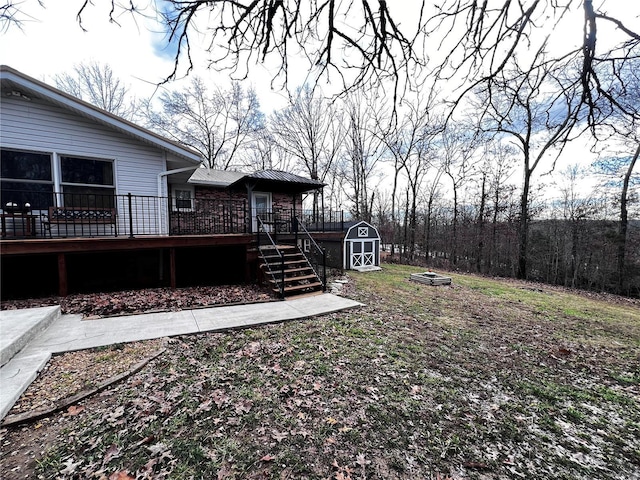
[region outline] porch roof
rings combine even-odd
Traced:
[[[280,191],[286,193],[301,193],[324,188],[325,184],[319,181],[296,175],[291,173],[278,170],[260,170],[253,173],[246,175],[229,186],[234,187],[244,185],[251,185],[254,190]]]
[[[194,171],[188,181],[190,183],[200,185],[218,187],[227,187],[238,180],[244,177],[246,174],[241,172],[226,170],[220,170],[201,167]]]
[[[325,184],[317,180],[311,179],[287,172],[276,170],[261,170],[248,174],[242,172],[199,168],[192,175],[189,180],[189,183],[216,187],[229,188],[245,188],[246,184],[251,185],[254,190],[259,190],[274,191],[286,193],[300,193],[323,188]]]

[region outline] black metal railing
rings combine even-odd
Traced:
[[[240,234],[251,233],[256,226],[245,199],[233,199],[217,200],[196,198],[186,202],[164,197],[137,195],[93,194],[21,191],[5,189],[2,193],[2,205],[0,212],[2,239],[11,239],[86,237],[135,237],[147,235],[187,235]],[[276,237],[280,234],[293,234],[295,221],[303,225],[308,232],[345,231],[347,220],[343,212],[327,210],[314,211],[273,208],[270,212],[261,213],[263,225]]]
[[[257,230],[256,234],[258,250],[269,275],[276,283],[280,293],[280,297],[284,299],[285,295],[285,273],[284,254],[278,247],[274,239],[269,232],[270,228],[268,224],[264,224],[260,215],[256,215]],[[280,269],[275,271],[272,268],[272,264],[277,262],[270,262],[267,256],[267,252],[272,256],[277,256]],[[261,236],[265,238],[267,242],[261,241]],[[266,249],[260,247],[263,246],[269,247]]]
[[[320,277],[320,270],[322,273],[322,283],[323,291],[326,291],[327,279],[326,263],[327,257],[325,248],[321,248],[310,234],[309,232],[296,216],[294,218],[295,240],[297,245],[301,239],[302,248],[300,250],[314,270],[314,272],[319,279]]]
[[[191,208],[171,208],[170,215],[171,235],[192,235],[248,233],[248,224],[247,205],[244,200],[234,200],[230,199],[224,200],[194,199]]]
[[[345,216],[345,212],[341,211],[325,210],[326,211],[299,210],[280,208],[274,208],[267,214],[261,213],[261,217],[264,223],[277,238],[277,234],[288,234],[295,233],[295,222],[302,224],[309,232],[322,232],[345,231],[349,223],[350,218]]]

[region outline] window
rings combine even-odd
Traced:
[[[114,208],[114,197],[115,193],[113,165],[112,161],[65,156],[60,156],[61,183],[65,206],[100,208]]]
[[[369,231],[368,227],[358,227],[358,237],[368,237],[369,235]]]
[[[2,149],[0,155],[0,172],[1,183],[0,187],[1,193],[0,205],[4,206],[9,202],[14,203],[21,207],[28,203],[31,209],[44,209],[53,204],[53,184],[51,155],[46,153],[18,151]]]
[[[1,205],[5,205],[9,202],[16,203],[19,207],[29,202],[32,210],[44,210],[51,206],[58,204],[68,206],[102,208],[115,208],[114,161],[67,156],[59,156],[60,179],[54,178],[53,154],[47,153],[2,149],[0,165],[1,191]],[[54,193],[62,193],[61,198],[54,198]]]
[[[193,210],[193,190],[184,188],[173,188],[173,209],[183,211],[189,211]]]

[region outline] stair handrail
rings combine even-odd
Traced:
[[[259,215],[256,215],[256,219],[258,223],[257,227],[257,238],[258,250],[269,272],[276,283],[276,285],[278,281],[274,273],[271,268],[270,262],[267,261],[263,252],[260,246],[260,237],[261,231],[266,234],[273,247],[280,258],[281,270],[281,279],[279,287],[280,291],[280,295],[284,300],[285,294],[284,256],[269,233]]]
[[[327,280],[326,269],[326,249],[319,246],[315,240],[310,234],[304,225],[297,216],[294,216],[296,235],[297,239],[297,234],[298,228],[301,228],[304,233],[310,240],[310,242],[315,248],[322,256],[323,275],[322,282],[322,286],[323,292],[326,291]],[[318,273],[309,260],[302,249],[300,249],[301,253],[307,260],[309,264],[318,278],[321,279]]]

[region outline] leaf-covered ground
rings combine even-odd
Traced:
[[[62,314],[81,314],[87,319],[123,315],[136,314],[153,311],[174,311],[239,303],[263,302],[273,300],[272,296],[264,289],[250,285],[226,285],[222,286],[207,286],[178,289],[162,288],[156,288],[103,293],[83,294],[72,294],[65,297],[56,296],[33,299],[5,300],[0,303],[0,309],[5,310],[55,305],[60,305]]]
[[[637,302],[579,295],[543,286],[454,275],[452,287],[430,287],[407,280],[416,268],[386,264],[383,271],[351,275],[343,293],[365,303],[366,307],[317,318],[225,333],[185,336],[172,339],[163,354],[138,373],[69,410],[39,422],[2,430],[0,478],[116,478],[379,479],[640,479],[640,309]],[[26,467],[11,462],[28,450],[34,460]]]

